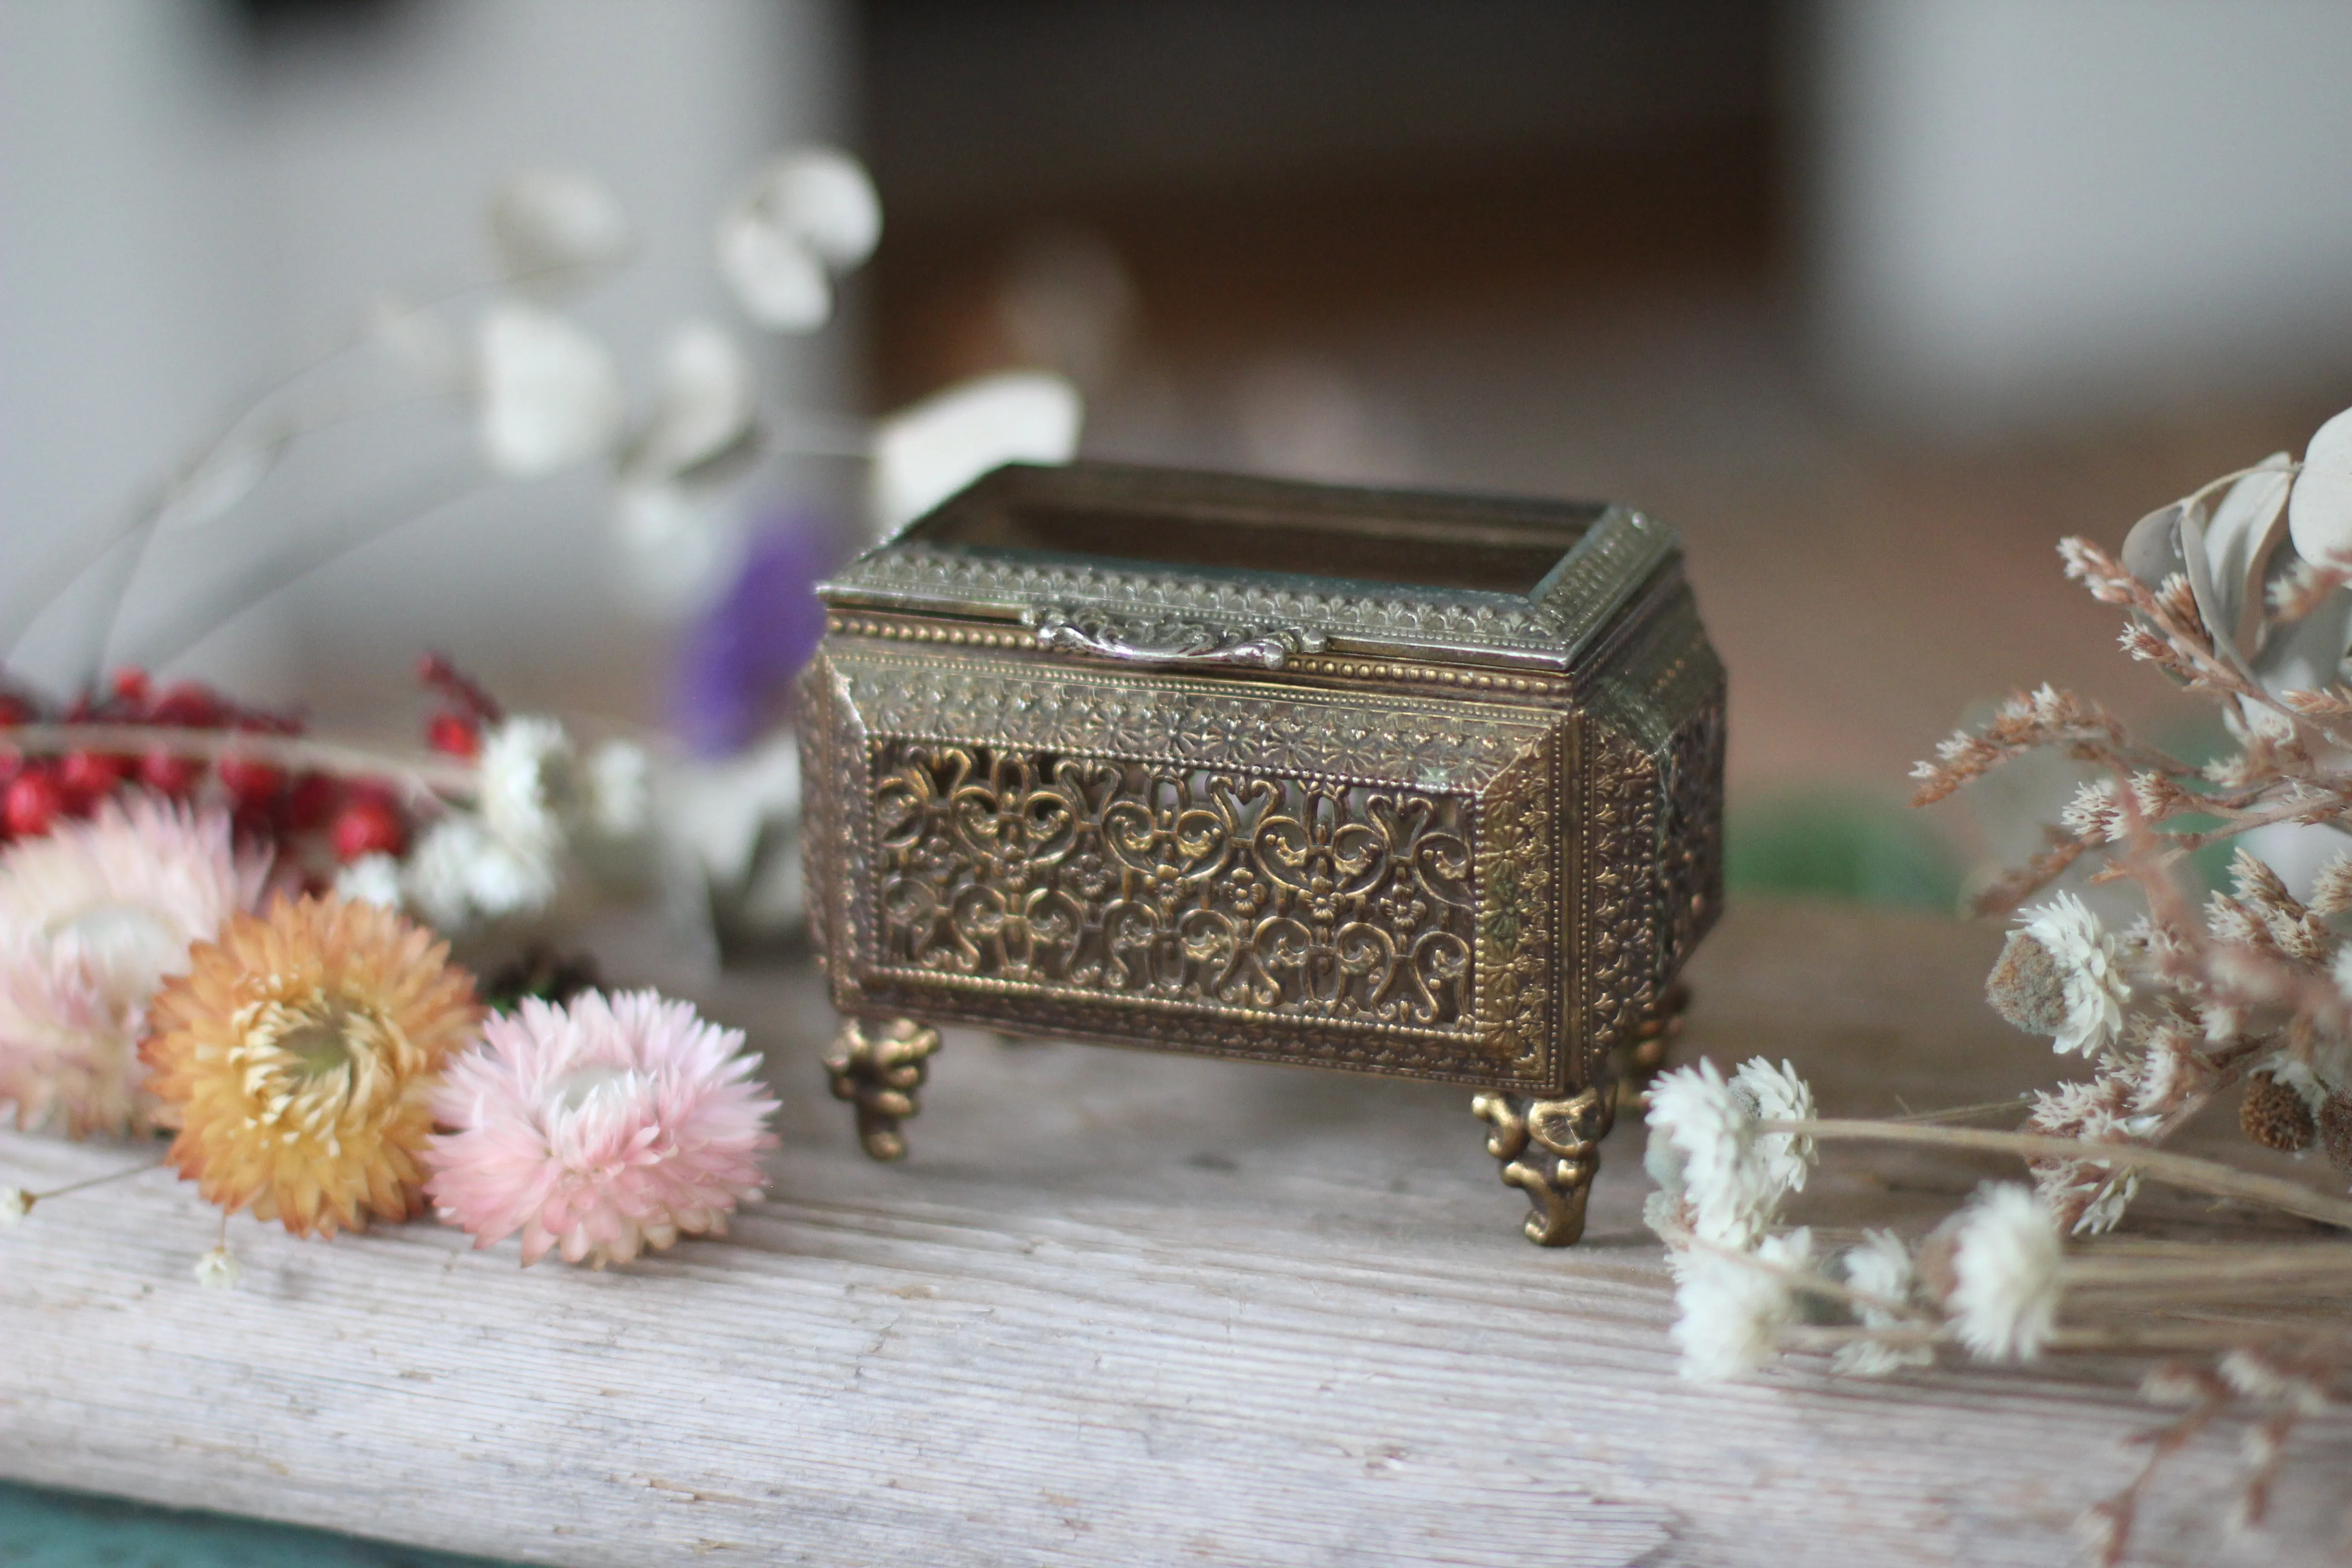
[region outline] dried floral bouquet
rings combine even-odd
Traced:
[[[2142,742],[2095,702],[2047,687],[2008,701],[1980,731],[1956,734],[1914,771],[1924,805],[2029,752],[2053,751],[2095,772],[2048,827],[2046,850],[1984,891],[1978,910],[2019,917],[1987,984],[1992,1007],[2082,1067],[2032,1099],[2016,1131],[1959,1125],[2001,1105],[1896,1121],[1824,1120],[1793,1066],[1752,1059],[1727,1078],[1706,1060],[1661,1076],[1648,1093],[1650,1225],[1670,1245],[1684,1372],[1700,1380],[1743,1374],[1782,1349],[1826,1351],[1839,1373],[1883,1376],[1933,1363],[1947,1346],[1979,1363],[2020,1363],[2066,1352],[2157,1356],[2142,1392],[2184,1414],[2147,1436],[2147,1465],[2132,1485],[2088,1510],[2084,1522],[2103,1563],[2122,1560],[2136,1508],[2160,1464],[2226,1415],[2246,1416],[2241,1522],[2258,1524],[2295,1424],[2340,1404],[2352,1360],[2352,1199],[2337,1195],[2352,1165],[2352,944],[2339,921],[2352,907],[2352,411],[2322,426],[2299,463],[2281,452],[2143,518],[2116,556],[2080,538],[2060,545],[2067,574],[2126,615],[2122,647],[2218,708],[2230,748],[2200,767]],[[1872,1228],[1837,1247],[1782,1217],[1827,1142],[1871,1141],[2015,1155],[2027,1163],[2032,1182],[1990,1184],[1922,1237]],[[2110,1235],[2150,1182],[2249,1206],[2234,1237],[2180,1241]],[[2161,1146],[2226,1095],[2249,1141],[2326,1168],[2328,1188]],[[2136,887],[2145,912],[2114,931],[2063,881]],[[2192,855],[2228,841],[2230,889],[2198,897]],[[2321,1238],[2281,1242],[2262,1210],[2310,1222]]]
[[[539,913],[597,852],[624,854],[650,826],[650,761],[632,742],[583,747],[552,718],[505,714],[478,686],[431,658],[421,673],[440,698],[423,755],[404,758],[306,738],[295,720],[246,710],[193,683],[154,694],[138,672],[119,674],[107,699],[47,715],[24,695],[8,697],[0,827],[0,1098],[23,1127],[125,1138],[171,1131],[165,1160],[223,1210],[223,1240],[195,1268],[205,1284],[235,1283],[225,1221],[235,1211],[320,1237],[434,1211],[487,1245],[520,1233],[526,1264],[550,1250],[602,1266],[688,1235],[723,1232],[726,1214],[761,1189],[772,1111],[742,1038],[650,992],[604,996],[583,967],[520,960],[488,988],[493,1013],[441,933],[463,936]],[[21,1220],[50,1194],[0,1188],[0,1215]]]
[[[642,247],[614,193],[584,171],[540,167],[513,174],[488,205],[489,269],[454,285],[380,298],[331,349],[275,384],[110,525],[85,531],[0,592],[0,625],[13,641],[68,588],[128,561],[91,627],[82,698],[57,706],[0,683],[0,1106],[25,1129],[130,1139],[171,1132],[168,1162],[223,1211],[222,1240],[194,1270],[206,1284],[234,1283],[226,1216],[240,1211],[318,1237],[433,1211],[486,1245],[518,1235],[526,1265],[549,1253],[601,1266],[707,1233],[761,1189],[773,1110],[742,1037],[656,994],[598,992],[593,962],[529,949],[482,986],[450,959],[449,942],[514,937],[572,894],[662,883],[675,910],[703,914],[749,871],[713,861],[691,816],[751,822],[731,855],[758,861],[773,782],[761,761],[702,790],[659,790],[648,752],[622,740],[586,746],[552,717],[513,714],[439,658],[420,669],[436,701],[421,754],[396,754],[309,736],[300,723],[184,681],[160,690],[135,668],[101,682],[129,588],[161,538],[221,528],[313,432],[420,400],[456,414],[475,452],[459,494],[585,466],[605,478],[620,578],[656,612],[709,603],[743,552],[741,491],[763,458],[866,461],[873,525],[895,527],[1000,461],[1066,461],[1084,413],[1075,386],[1043,371],[982,376],[878,421],[814,420],[762,407],[753,357],[726,326],[697,317],[677,326],[633,415],[616,355],[565,303],[627,266]],[[768,332],[812,331],[880,238],[881,206],[864,167],[837,148],[788,148],[755,170],[715,218],[710,258],[742,319]],[[236,602],[183,606],[182,631],[209,632],[268,593],[415,515],[370,500],[367,529],[257,561]],[[806,603],[821,552],[788,550],[789,579],[753,586]],[[0,1186],[0,1221],[16,1220],[84,1184],[43,1194]],[[749,693],[704,694],[748,723]],[[716,640],[731,656],[747,628],[723,624]],[[732,605],[736,619],[766,620],[775,606]],[[730,680],[790,673],[726,665]]]

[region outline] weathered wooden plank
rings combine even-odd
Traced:
[[[828,1019],[806,975],[710,986],[713,1012],[753,1023],[790,1097],[775,1197],[719,1241],[604,1275],[517,1261],[422,1224],[320,1245],[233,1225],[247,1279],[233,1294],[198,1289],[187,1265],[212,1239],[210,1213],[158,1171],[0,1234],[0,1471],[17,1478],[312,1523],[434,1546],[556,1563],[998,1562],[1554,1564],[2064,1561],[2072,1517],[2137,1464],[2120,1439],[2152,1420],[2118,1367],[2039,1373],[1941,1373],[1886,1386],[1834,1381],[1801,1358],[1748,1385],[1695,1389],[1674,1376],[1661,1253],[1639,1226],[1638,1129],[1612,1140],[1586,1246],[1561,1253],[1528,1247],[1459,1091],[1083,1047],[951,1038],[903,1167],[864,1163],[814,1062]],[[2047,1051],[1988,1018],[1976,994],[1993,938],[1937,921],[1780,904],[1736,910],[1702,957],[1689,1051],[1794,1057],[1837,1111],[1985,1097],[2047,1078]],[[2306,1434],[2256,1557],[2287,1563],[2340,1557],[2352,1436],[2338,1423]],[[1822,1223],[1948,1202],[1991,1165],[1841,1156],[1805,1200]],[[2142,1536],[2150,1561],[2212,1562],[2236,1462],[2224,1432],[2178,1467]],[[121,1152],[0,1137],[0,1178],[42,1185],[113,1167]]]

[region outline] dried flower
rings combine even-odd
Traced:
[[[1907,1304],[1917,1288],[1917,1274],[1909,1248],[1898,1235],[1886,1229],[1867,1229],[1862,1243],[1843,1253],[1842,1263],[1846,1285],[1874,1300],[1855,1301],[1854,1314],[1863,1325],[1875,1330],[1909,1326],[1911,1320],[1884,1303]],[[1924,1344],[1897,1344],[1880,1340],[1862,1340],[1841,1346],[1832,1360],[1833,1370],[1852,1375],[1881,1377],[1908,1367],[1933,1364],[1933,1348]]]
[[[1695,1233],[1705,1240],[1735,1247],[1747,1247],[1769,1224],[1780,1195],[1754,1154],[1753,1116],[1746,1102],[1727,1084],[1712,1062],[1704,1058],[1693,1066],[1660,1074],[1649,1089],[1647,1118],[1650,1133],[1643,1163],[1662,1190],[1683,1196],[1690,1207]]]
[[[608,351],[584,330],[561,315],[536,306],[509,300],[493,306],[484,316],[477,342],[477,374],[480,396],[479,437],[484,458],[497,473],[514,479],[539,478],[608,450],[618,433],[623,409],[620,377]]]
[[[219,1245],[203,1254],[194,1264],[192,1272],[198,1284],[205,1289],[234,1289],[241,1278],[242,1268],[226,1245]]]
[[[2329,1095],[2316,1117],[2316,1125],[2320,1142],[2329,1160],[2341,1172],[2352,1172],[2352,1093],[2339,1091]]]
[[[364,855],[341,868],[334,883],[335,893],[348,901],[370,903],[391,909],[398,908],[402,900],[401,864],[391,855],[380,852]]]
[[[455,931],[481,920],[532,912],[545,907],[555,896],[560,880],[554,859],[491,833],[477,816],[455,812],[434,825],[419,842],[407,865],[403,884],[407,900],[436,928]]]
[[[2061,1244],[2052,1215],[2032,1190],[2019,1184],[1987,1184],[1957,1219],[1951,1268],[1955,1282],[1946,1303],[1961,1342],[1981,1360],[2034,1360],[2052,1334],[2060,1294]]]
[[[13,1225],[21,1221],[30,1213],[37,1201],[36,1195],[23,1187],[12,1186],[0,1187],[0,1224]]]
[[[2121,808],[2116,787],[2109,781],[2092,781],[2082,784],[2071,804],[2061,812],[2060,823],[2078,838],[2089,844],[2098,844],[2121,837]]]
[[[2247,1136],[2259,1145],[2284,1152],[2298,1152],[2309,1146],[2316,1133],[2316,1120],[2302,1096],[2266,1071],[2250,1075],[2241,1108],[2241,1125]]]
[[[0,856],[0,1100],[14,1100],[20,1124],[33,1127],[55,1114],[73,1134],[125,1131],[146,1121],[152,1110],[136,1054],[152,994],[164,977],[186,969],[190,943],[214,936],[229,915],[254,906],[268,872],[268,857],[236,849],[228,816],[135,794],[105,803],[89,822],[63,824],[46,837],[21,840]]]
[[[1729,1086],[1751,1116],[1759,1121],[1809,1121],[1816,1114],[1810,1087],[1785,1059],[1777,1069],[1765,1058],[1758,1056],[1737,1069]],[[1800,1133],[1761,1132],[1754,1138],[1753,1155],[1761,1167],[1764,1180],[1778,1192],[1802,1190],[1816,1152],[1812,1138]]]
[[[419,1154],[431,1127],[429,1094],[444,1059],[469,1038],[478,1016],[467,974],[446,963],[446,951],[425,929],[377,906],[308,898],[276,900],[264,917],[237,916],[216,942],[197,947],[190,973],[168,984],[153,1003],[156,1033],[142,1047],[167,1123],[179,1128],[167,1159],[214,1204],[281,1222],[298,1236],[361,1227],[369,1216],[403,1220],[421,1207]]]
[[[1770,1356],[1778,1330],[1795,1315],[1795,1296],[1782,1270],[1803,1269],[1811,1258],[1811,1231],[1802,1228],[1762,1239],[1751,1253],[1731,1252],[1706,1246],[1674,1252],[1669,1258],[1675,1277],[1676,1319],[1670,1332],[1681,1353],[1679,1371],[1684,1378],[1698,1382],[1728,1380],[1752,1370]]]
[[[2012,933],[1988,983],[1988,998],[2006,1020],[2025,1032],[2052,1035],[2056,1051],[2094,1053],[2116,1037],[2123,1025],[2122,1005],[2131,999],[2131,987],[2123,980],[2116,940],[2101,928],[2095,915],[2072,893],[2061,893],[2049,902],[2029,911],[2021,928]]]
[[[742,1050],[743,1036],[705,1023],[690,1005],[645,990],[609,998],[591,991],[561,1006],[530,998],[484,1024],[481,1045],[455,1060],[434,1102],[436,1114],[455,1131],[435,1138],[426,1157],[433,1172],[428,1190],[442,1217],[490,1245],[520,1230],[526,1266],[558,1246],[566,1261],[627,1262],[644,1248],[665,1248],[683,1234],[723,1234],[726,1214],[765,1186],[758,1154],[776,1143],[766,1124],[776,1107],[753,1077],[759,1061]]]
[[[850,271],[870,254],[880,236],[881,208],[869,177],[856,160],[833,148],[809,147],[780,155],[760,171],[722,214],[714,237],[719,268],[748,315],[763,327],[784,331],[807,331],[823,325],[831,314],[832,298],[828,271]]]
[[[570,797],[573,746],[562,723],[543,715],[515,715],[496,725],[483,738],[480,755],[480,815],[485,826],[494,835],[520,848],[551,855],[565,837],[562,816]]]
[[[608,187],[593,174],[569,167],[519,170],[503,184],[492,202],[488,227],[509,280],[542,285],[572,281],[572,276],[620,261],[630,248],[633,237],[622,205]]]
[[[2352,852],[2339,852],[2326,862],[2315,875],[2308,906],[2313,912],[2325,916],[2331,916],[2352,912]]]

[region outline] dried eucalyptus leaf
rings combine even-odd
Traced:
[[[2179,528],[2183,510],[2182,503],[2174,502],[2149,513],[2134,525],[2125,540],[2121,560],[2126,570],[2151,591],[2160,586],[2166,576],[2184,570],[2184,558],[2179,540]]]
[[[1076,386],[1061,376],[1041,372],[1006,372],[959,384],[886,417],[877,426],[869,503],[877,535],[886,535],[926,512],[982,475],[1005,462],[1066,463],[1075,454],[1083,420],[1084,402]]]
[[[2222,585],[2217,584],[2211,571],[2206,531],[2207,513],[2203,502],[2182,506],[2178,525],[2178,544],[2197,611],[2217,652],[2232,662],[2238,662],[2231,634],[2235,626],[2237,603]]]
[[[2294,483],[2288,507],[2290,534],[2297,552],[2315,565],[2352,568],[2352,409],[2333,416],[2315,433],[2306,449],[2304,469]]]
[[[2285,532],[2285,507],[2292,485],[2292,460],[2286,452],[2274,453],[2231,486],[2216,508],[2204,535],[2210,572],[2220,597],[2228,605],[2229,620],[2215,630],[2231,640],[2242,656],[2251,656],[2262,641],[2263,590],[2271,562]]]

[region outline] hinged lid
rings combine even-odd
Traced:
[[[1412,656],[1455,664],[1569,669],[1633,593],[1679,553],[1674,531],[1628,509],[1313,484],[1087,462],[1058,468],[1010,465],[993,471],[855,562],[818,590],[827,603],[1027,624],[1045,646],[1133,664],[1276,668],[1301,650]]]

